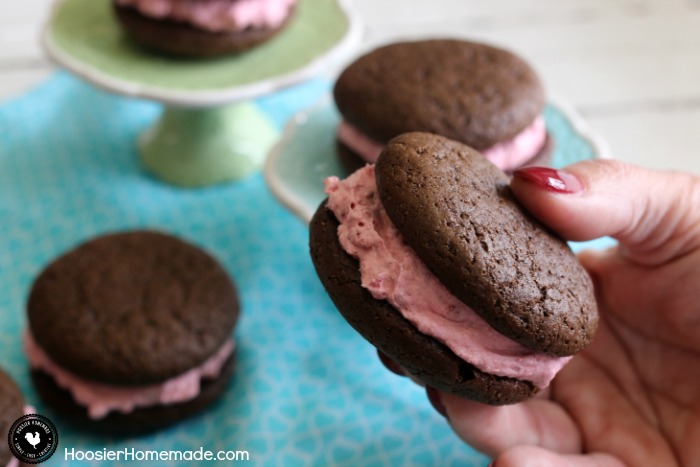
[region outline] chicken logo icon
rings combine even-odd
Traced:
[[[33,435],[30,431],[25,434],[25,439],[30,443],[35,450],[37,445],[38,444],[39,444],[41,438],[38,432],[33,433]]]
[[[54,453],[58,445],[58,433],[55,426],[48,418],[37,414],[30,414],[19,418],[13,423],[8,434],[8,440],[10,449],[13,455],[21,462],[29,464],[39,464],[49,459]]]

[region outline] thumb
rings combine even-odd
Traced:
[[[660,264],[685,254],[700,247],[700,184],[700,178],[686,173],[650,170],[612,160],[597,160],[575,164],[560,170],[542,167],[529,167],[515,171],[511,184],[513,192],[526,209],[547,226],[568,240],[582,241],[610,235],[620,242],[620,251],[631,261],[646,265]]]

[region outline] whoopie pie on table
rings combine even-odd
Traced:
[[[45,401],[69,419],[109,432],[133,433],[158,429],[195,414],[216,400],[226,389],[233,370],[235,345],[232,334],[240,312],[238,296],[231,278],[214,258],[199,248],[168,234],[151,231],[133,231],[103,235],[85,242],[51,262],[39,275],[32,286],[27,304],[28,326],[25,335],[25,349],[37,391]]]

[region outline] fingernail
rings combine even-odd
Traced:
[[[377,353],[380,360],[385,367],[390,371],[400,376],[406,376],[403,368],[394,361],[383,352],[377,348]]]
[[[583,191],[583,185],[579,179],[574,175],[568,172],[547,167],[528,167],[517,170],[513,173],[513,177],[530,182],[548,191],[563,194],[571,194]]]
[[[427,396],[430,402],[437,412],[446,418],[449,418],[445,407],[441,400],[440,394],[435,388],[426,385],[426,390]]]

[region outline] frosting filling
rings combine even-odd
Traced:
[[[377,299],[387,301],[421,332],[443,343],[459,357],[484,372],[531,382],[540,388],[545,388],[571,357],[558,357],[531,350],[497,332],[470,308],[450,293],[407,244],[389,218],[379,199],[373,165],[367,165],[342,181],[335,177],[326,178],[325,184],[329,207],[339,221],[338,236],[344,250],[359,261],[362,285]]]
[[[536,156],[542,149],[546,143],[547,133],[545,122],[543,116],[538,116],[532,123],[511,140],[499,143],[489,148],[480,151],[486,158],[503,171],[512,171],[520,167]],[[337,138],[348,147],[369,163],[375,163],[384,146],[383,144],[366,136],[358,129],[344,120],[342,120],[337,129]]]
[[[195,398],[200,394],[201,380],[206,379],[215,379],[219,376],[224,365],[234,351],[234,340],[229,339],[211,356],[204,362],[182,374],[158,384],[133,387],[109,385],[86,380],[62,368],[52,360],[36,342],[28,330],[24,335],[24,347],[30,366],[34,369],[43,371],[53,378],[58,386],[70,392],[76,402],[87,409],[89,417],[96,420],[104,417],[111,412],[130,413],[138,407],[146,407],[158,405],[168,405],[185,402]]]
[[[212,32],[238,32],[248,29],[260,29],[275,28],[281,25],[290,13],[297,0],[116,0],[117,5],[132,7],[145,16],[157,19],[167,19],[187,23],[197,28]]]

